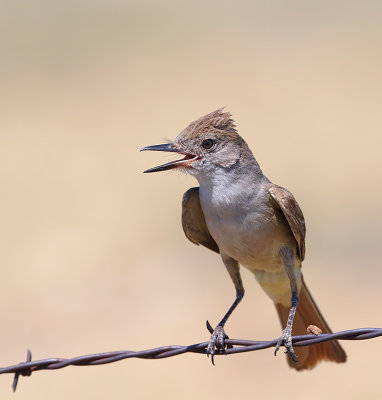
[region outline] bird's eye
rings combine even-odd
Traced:
[[[212,139],[205,139],[202,143],[202,147],[207,150],[212,148],[212,147],[215,143],[216,142]]]

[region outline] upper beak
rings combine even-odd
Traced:
[[[188,166],[192,162],[200,157],[196,155],[191,153],[185,152],[184,150],[177,148],[172,142],[167,144],[163,144],[143,147],[140,151],[158,151],[173,152],[185,155],[185,157],[179,160],[177,160],[155,167],[148,169],[142,172],[147,173],[161,171]]]

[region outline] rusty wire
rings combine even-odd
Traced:
[[[19,376],[29,376],[34,372],[40,370],[52,370],[64,368],[70,365],[81,366],[98,365],[111,363],[130,358],[157,359],[167,358],[186,353],[195,353],[206,354],[206,349],[209,342],[204,342],[187,346],[173,345],[165,346],[139,351],[116,351],[86,355],[76,357],[68,359],[62,358],[51,358],[35,361],[31,361],[32,356],[30,350],[28,350],[27,361],[11,366],[0,368],[0,374],[4,374],[8,373],[15,374],[12,387],[15,392]],[[382,328],[361,328],[328,334],[321,334],[317,336],[310,334],[297,336],[293,336],[293,346],[298,347],[311,345],[332,340],[364,340],[382,336]],[[247,352],[264,349],[276,346],[278,339],[267,341],[257,341],[227,338],[225,342],[227,347],[225,350],[216,350],[215,355],[226,355]],[[211,327],[207,320],[207,328],[211,331]]]

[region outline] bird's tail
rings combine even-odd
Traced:
[[[298,357],[298,362],[294,362],[288,355],[288,362],[290,366],[298,370],[311,369],[319,362],[324,360],[342,363],[346,361],[346,355],[338,341],[332,341],[301,347],[293,347]],[[320,328],[324,334],[332,332],[313,299],[303,279],[300,293],[299,302],[293,323],[293,335],[301,335],[306,334],[306,328],[310,325],[314,325]],[[283,328],[285,328],[288,318],[289,312],[289,308],[280,304],[276,304],[278,315]]]

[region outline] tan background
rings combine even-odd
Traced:
[[[172,138],[192,120],[224,105],[233,113],[241,134],[245,137],[269,179],[292,190],[302,207],[307,221],[307,256],[304,268],[306,280],[334,331],[371,326],[382,327],[381,250],[382,211],[381,204],[382,9],[380,1],[199,1],[193,2],[100,0],[96,1],[3,2],[1,8],[0,208],[1,310],[0,366],[21,362],[30,347],[34,358],[63,357],[119,349],[143,349],[169,344],[192,344],[209,338],[203,322],[208,318],[215,325],[231,302],[235,292],[219,257],[186,241],[180,227],[180,202],[182,193],[197,182],[178,173],[143,175],[142,170],[170,159],[166,154],[138,153],[141,147]],[[363,342],[343,342],[350,359],[346,365],[322,364],[312,372],[298,373],[288,368],[282,354],[275,358],[271,350],[219,358],[214,369],[204,356],[188,355],[160,361],[130,360],[110,365],[38,372],[30,378],[22,378],[16,396],[11,393],[12,376],[0,376],[0,399],[108,399],[190,399],[275,398],[311,399],[381,399],[381,338]],[[275,339],[281,332],[273,306],[249,273],[243,270],[247,296],[226,327],[232,338]]]

